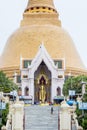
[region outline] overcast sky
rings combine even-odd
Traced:
[[[72,38],[76,46],[80,56],[86,67],[87,67],[87,12],[87,0],[54,0],[57,11],[58,10],[62,24],[63,28],[65,28],[67,32],[68,31]],[[28,0],[0,0],[0,56],[2,52],[8,38],[20,25],[20,21],[22,20],[22,16],[23,12],[26,7],[27,3]]]

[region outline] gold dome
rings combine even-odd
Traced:
[[[0,67],[1,69],[6,71],[6,73],[10,73],[16,70],[19,70],[20,62],[20,57],[21,55],[24,59],[25,58],[33,59],[38,51],[38,49],[40,45],[42,42],[43,40],[44,45],[52,59],[54,59],[65,58],[66,64],[66,74],[70,72],[70,71],[75,75],[81,74],[85,74],[86,72],[85,68],[80,58],[73,42],[71,38],[67,32],[63,29],[62,29],[60,20],[58,18],[58,13],[54,10],[53,12],[49,12],[48,9],[49,8],[43,8],[41,4],[41,3],[45,3],[42,5],[45,7],[50,7],[54,8],[52,0],[30,0],[30,2],[28,4],[27,8],[24,13],[24,17],[21,23],[21,27],[16,31],[11,36],[8,40],[2,55],[0,61]],[[38,5],[41,7],[36,9],[39,9],[39,11],[36,10],[36,13],[35,10],[36,8],[37,4]],[[33,11],[29,10],[31,7],[36,7],[34,8],[32,9]],[[46,10],[43,13],[42,8]]]

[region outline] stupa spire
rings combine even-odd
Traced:
[[[53,25],[56,25],[61,27],[61,22],[59,18],[59,15],[56,9],[55,8],[53,1],[54,0],[28,0],[28,3],[23,15],[23,20],[21,22],[21,26],[34,25],[49,25],[47,24],[51,25],[49,24]]]
[[[45,12],[43,13],[47,12],[50,13],[57,12],[54,6],[53,0],[29,0],[28,3],[27,7],[25,11],[26,12],[34,13],[37,12]]]

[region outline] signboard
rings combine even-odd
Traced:
[[[87,103],[85,102],[79,102],[79,109],[82,110],[87,110]]]
[[[75,90],[69,90],[69,96],[75,96]]]
[[[32,99],[32,96],[19,96],[19,99]]]
[[[0,110],[6,109],[6,103],[2,102],[0,102]]]

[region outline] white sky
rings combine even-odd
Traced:
[[[67,32],[68,31],[72,38],[76,46],[81,58],[87,68],[87,65],[87,31],[87,0],[54,0],[55,4],[56,7],[59,13],[63,28],[65,28]],[[0,0],[0,54],[2,53],[3,49],[8,38],[17,28],[19,28],[22,17],[23,12],[26,7],[27,3],[28,0]]]

